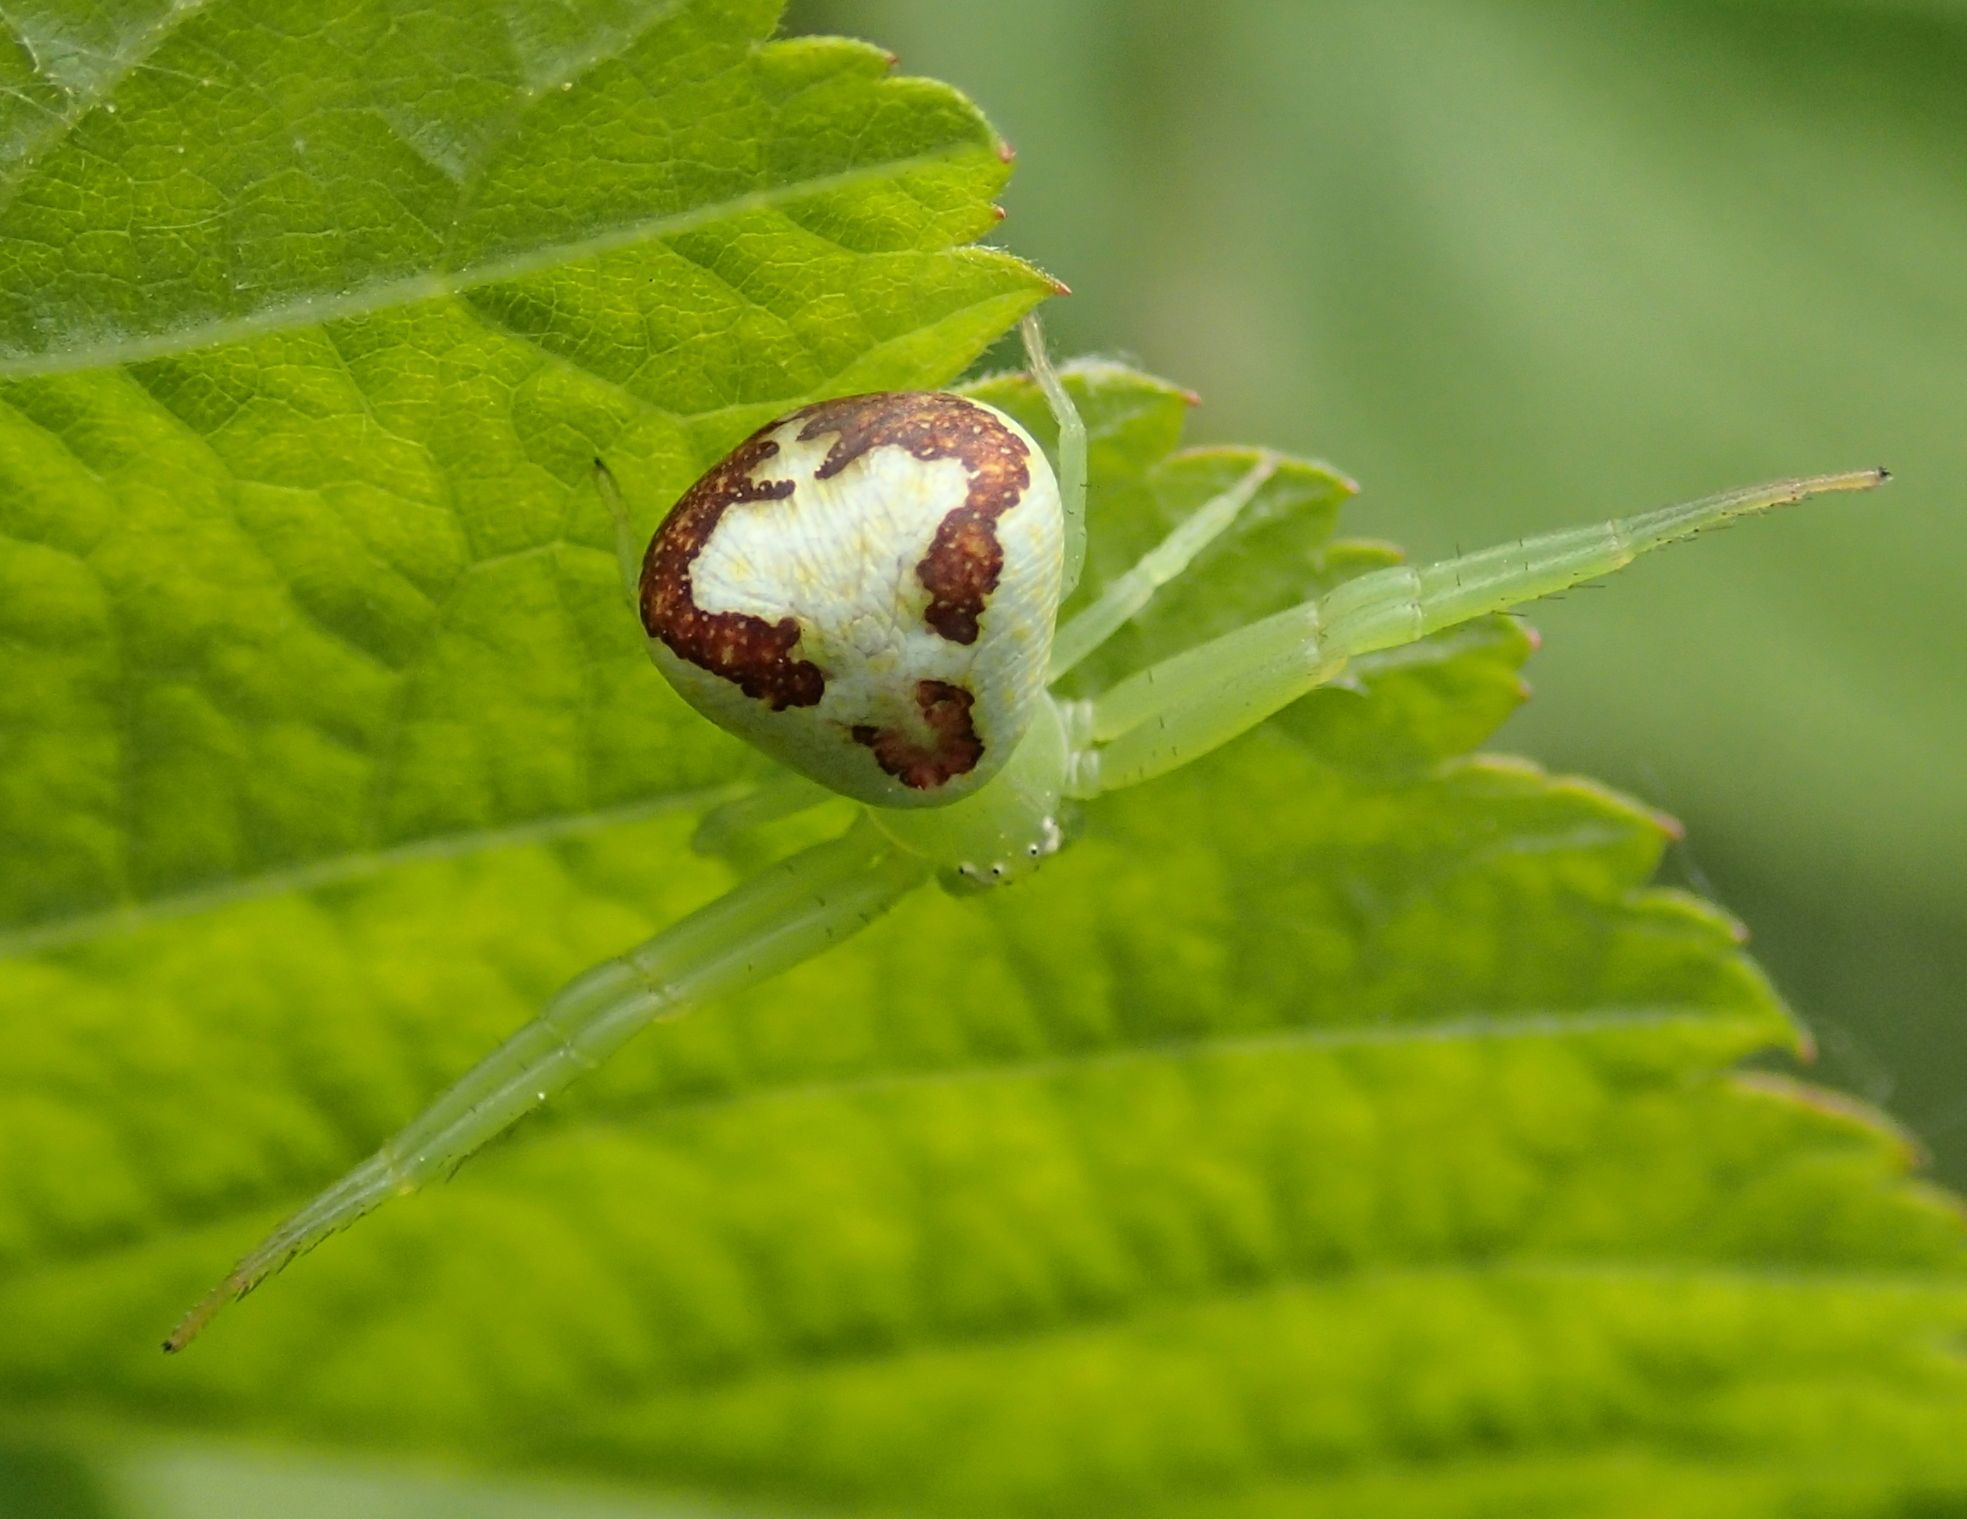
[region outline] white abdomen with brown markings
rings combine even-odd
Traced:
[[[641,581],[643,613],[658,666],[694,707],[822,784],[875,806],[934,806],[970,794],[1000,768],[1023,735],[1043,688],[1060,591],[1062,523],[1058,487],[1043,451],[1015,422],[993,408],[944,394],[905,393],[848,398],[802,411],[762,429],[684,495],[651,543]]]

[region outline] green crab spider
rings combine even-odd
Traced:
[[[954,891],[982,890],[1027,876],[1065,844],[1067,808],[1157,778],[1214,750],[1345,671],[1350,660],[1604,576],[1651,550],[1730,520],[1826,492],[1867,490],[1889,477],[1883,468],[1784,480],[1416,567],[1386,567],[1136,672],[1088,701],[1056,698],[1049,686],[1140,613],[1253,498],[1276,463],[1263,457],[1234,487],[1199,508],[1091,604],[1054,628],[1085,556],[1086,431],[1047,356],[1035,316],[1022,327],[1032,373],[1059,425],[1058,470],[1011,417],[950,393],[881,393],[820,402],[767,425],[742,443],[680,498],[643,551],[607,470],[596,460],[597,485],[616,521],[624,593],[640,614],[652,659],[692,706],[785,763],[791,773],[709,814],[698,836],[705,846],[844,793],[863,805],[843,834],[778,861],[636,947],[583,973],[377,1151],[281,1224],[177,1324],[164,1349],[181,1350],[221,1308],[335,1231],[442,1175],[657,1020],[758,983],[843,942],[931,879]]]

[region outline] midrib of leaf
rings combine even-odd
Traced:
[[[773,208],[814,195],[878,183],[963,156],[964,149],[915,155],[752,192],[563,242],[546,244],[506,258],[379,282],[331,296],[313,297],[263,309],[250,316],[200,323],[155,336],[81,345],[63,352],[0,358],[0,378],[68,373],[133,363],[300,327],[309,327],[430,300],[456,297],[478,288],[548,271],[596,256],[685,233],[746,212]]]
[[[123,906],[49,918],[0,931],[0,961],[40,951],[64,947],[111,934],[132,932],[157,923],[260,899],[319,889],[356,880],[414,861],[458,857],[497,847],[553,842],[672,812],[698,810],[732,793],[733,785],[673,792],[608,809],[557,814],[515,824],[426,836],[384,848],[346,853],[293,866],[241,874],[210,886],[156,896]]]

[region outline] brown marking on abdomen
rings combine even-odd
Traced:
[[[855,741],[869,748],[883,771],[914,790],[934,790],[953,778],[974,769],[984,750],[971,718],[974,696],[968,689],[942,680],[918,680],[915,693],[929,742],[893,728],[857,725],[850,730]]]
[[[945,515],[915,573],[931,597],[923,616],[927,625],[949,641],[969,645],[979,637],[979,618],[1002,573],[1003,553],[994,528],[996,518],[1016,504],[1030,484],[1027,445],[991,411],[955,396],[936,392],[884,392],[822,401],[764,425],[689,488],[668,514],[645,553],[640,584],[640,610],[645,629],[679,657],[731,682],[773,710],[817,705],[827,682],[818,665],[791,657],[802,631],[793,616],[769,620],[745,612],[708,612],[696,604],[690,569],[729,506],[790,497],[796,481],[753,482],[752,472],[780,451],[769,435],[790,423],[802,423],[800,442],[835,436],[814,478],[830,478],[876,447],[899,446],[923,462],[952,457],[964,466],[969,482],[964,501]],[[982,753],[968,719],[971,693],[962,690],[962,729]],[[948,775],[974,767],[975,756]]]
[[[706,612],[695,603],[690,569],[729,506],[785,498],[794,491],[795,481],[753,482],[751,472],[778,452],[778,445],[766,436],[783,423],[783,418],[758,430],[686,491],[658,529],[645,554],[640,583],[640,612],[645,629],[683,659],[736,684],[746,696],[762,701],[772,710],[816,705],[823,695],[826,679],[817,665],[790,657],[801,631],[794,617],[769,620],[742,612]]]
[[[793,414],[789,420],[805,420],[799,440],[809,442],[829,433],[838,435],[815,478],[829,478],[875,447],[898,446],[923,462],[952,457],[962,464],[969,478],[965,501],[945,516],[915,573],[931,597],[923,618],[933,630],[949,641],[969,645],[979,636],[978,620],[1002,573],[1003,553],[995,532],[995,519],[1016,504],[1030,484],[1027,446],[1003,421],[980,405],[940,392],[893,392],[850,397],[818,403]]]

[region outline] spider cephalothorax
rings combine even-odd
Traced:
[[[1824,491],[1867,489],[1887,477],[1882,469],[1785,481],[1466,555],[1431,567],[1386,567],[1146,668],[1089,698],[1062,704],[1047,689],[1176,578],[1260,485],[1275,461],[1262,461],[1054,629],[1084,552],[1085,432],[1028,316],[1024,332],[1033,372],[1060,426],[1057,476],[1034,440],[1002,412],[951,393],[887,392],[820,401],[757,430],[683,493],[643,553],[605,468],[597,476],[617,518],[625,593],[639,612],[652,658],[692,706],[799,772],[722,808],[741,824],[772,819],[840,793],[864,805],[844,834],[781,860],[634,949],[583,974],[371,1157],[280,1226],[184,1319],[165,1344],[180,1349],[220,1307],[335,1230],[441,1174],[660,1017],[755,983],[829,948],[932,878],[961,891],[1027,876],[1066,842],[1065,808],[1162,775],[1218,747],[1342,672],[1351,659],[1608,574],[1648,550],[1734,518]]]

